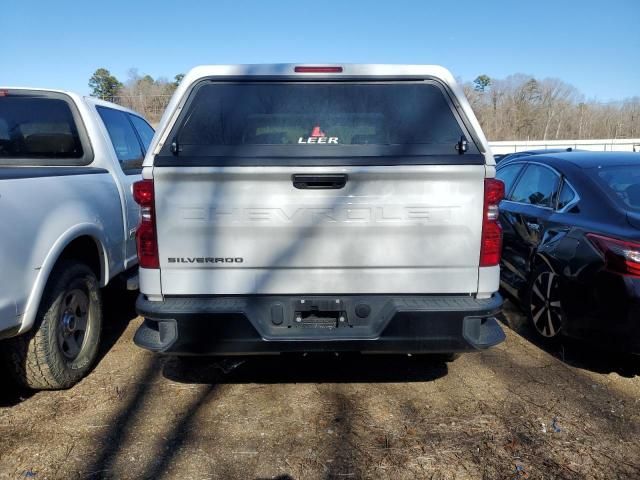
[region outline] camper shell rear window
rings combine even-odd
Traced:
[[[363,157],[460,156],[458,163],[463,159],[455,147],[463,138],[467,140],[468,161],[480,153],[465,128],[443,87],[432,81],[380,82],[221,82],[210,80],[196,84],[161,152],[161,157],[177,157],[169,163],[178,165],[209,157],[212,164],[218,162],[213,157],[316,158],[318,165],[326,164],[320,158],[343,157]],[[222,161],[222,163],[239,164],[243,161]]]

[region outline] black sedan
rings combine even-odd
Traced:
[[[536,332],[546,339],[555,339],[561,335],[592,340],[640,353],[640,154],[615,152],[574,152],[568,153],[542,154],[506,160],[499,165],[497,175],[505,184],[505,198],[500,205],[500,218],[504,233],[501,275],[501,286],[506,293],[519,301]]]

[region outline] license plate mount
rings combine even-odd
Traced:
[[[343,301],[335,298],[324,298],[318,299],[308,298],[295,301],[294,312],[293,326],[301,328],[310,328],[331,329],[349,325]]]

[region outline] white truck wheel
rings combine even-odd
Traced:
[[[8,340],[6,351],[14,376],[21,384],[34,389],[62,389],[71,387],[81,379],[91,369],[98,354],[102,324],[101,296],[95,274],[87,265],[73,260],[62,260],[55,267],[46,286],[33,329],[27,333]]]

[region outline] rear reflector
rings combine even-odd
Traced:
[[[640,243],[625,241],[612,238],[596,234],[590,233],[586,235],[604,256],[607,270],[624,275],[636,277],[640,277]]]
[[[139,265],[141,268],[154,269],[159,268],[159,260],[157,246],[157,238],[154,225],[150,222],[142,220],[136,232],[136,244],[137,248]]]
[[[133,183],[133,195],[134,199],[141,207],[141,215],[140,222],[136,231],[136,241],[139,265],[142,268],[156,269],[159,268],[159,257],[158,253],[154,201],[154,185],[152,180],[147,179]]]
[[[499,265],[501,257],[502,241],[502,229],[499,222],[498,213],[499,202],[504,198],[504,184],[501,180],[490,178],[492,179],[485,179],[484,192],[484,204],[481,246],[480,263],[480,267],[486,267]]]
[[[296,66],[293,70],[297,73],[340,73],[343,71],[343,67],[337,66]]]

